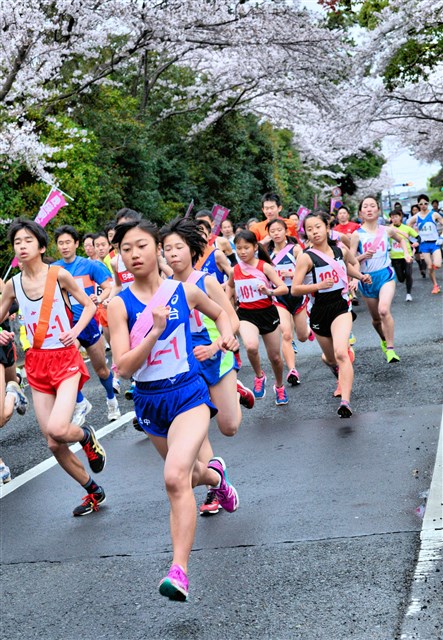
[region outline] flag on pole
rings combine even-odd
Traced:
[[[300,206],[297,212],[298,217],[299,215],[299,220],[300,224],[302,224],[307,215],[311,212],[310,211],[307,207],[301,206]]]
[[[53,187],[52,187],[49,193],[39,211],[35,219],[35,221],[43,227],[45,227],[48,223],[58,212],[61,208],[69,204],[65,198],[63,192]],[[15,267],[18,266],[18,261],[15,257],[11,263],[11,267]]]
[[[193,198],[188,206],[188,208],[184,217],[187,218],[188,218],[194,206],[194,201]]]
[[[212,209],[211,213],[214,221],[214,225],[212,230],[213,236],[218,236],[220,230],[221,224],[226,218],[229,214],[230,210],[225,207],[221,205],[215,204]]]

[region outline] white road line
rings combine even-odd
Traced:
[[[406,619],[415,616],[421,612],[423,604],[419,585],[427,581],[429,576],[434,574],[439,562],[443,556],[443,438],[443,414],[442,416],[436,459],[420,537],[421,541],[419,554],[412,583],[411,600],[406,615]],[[401,638],[405,640],[411,636],[402,633]]]
[[[9,483],[0,485],[0,499],[4,497],[54,466],[58,464],[56,459],[53,456],[13,479]],[[126,413],[116,420],[106,425],[95,433],[99,439],[100,439],[132,420],[135,415],[134,411]],[[70,446],[70,448],[74,453],[80,450],[81,446],[78,442]]]

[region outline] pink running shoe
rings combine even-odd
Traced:
[[[313,341],[315,340],[315,335],[313,331],[311,329],[308,337],[308,340],[312,342]]]
[[[255,397],[253,393],[249,388],[245,387],[241,381],[237,380],[237,391],[240,396],[240,404],[244,406],[249,409],[253,408],[255,401]]]
[[[188,596],[189,584],[187,577],[181,566],[177,564],[173,564],[170,569],[167,576],[160,581],[159,586],[159,590],[160,594],[170,599],[170,600],[183,602],[187,601]]]
[[[208,464],[208,468],[215,470],[220,475],[221,479],[220,486],[213,489],[218,499],[220,506],[227,511],[231,513],[238,509],[239,501],[237,491],[229,481],[224,460],[220,457],[213,457]]]
[[[289,384],[293,386],[299,385],[300,383],[300,378],[298,372],[295,368],[294,368],[289,371],[289,372],[286,379]]]

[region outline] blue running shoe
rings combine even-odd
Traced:
[[[265,397],[266,393],[266,382],[267,378],[262,370],[262,376],[260,377],[255,377],[254,382],[253,393],[255,397],[260,399]]]
[[[278,405],[284,405],[288,404],[288,397],[284,386],[278,387],[277,388],[274,384],[273,390],[274,388],[275,396],[275,404]]]

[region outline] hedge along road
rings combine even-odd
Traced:
[[[358,306],[354,332],[357,337],[352,419],[345,421],[335,415],[338,400],[331,398],[336,380],[320,362],[317,344],[300,345],[297,365],[303,384],[288,391],[290,402],[286,407],[275,407],[271,391],[270,366],[266,366],[269,383],[267,397],[244,415],[242,427],[234,439],[223,438],[213,424],[210,435],[216,454],[224,456],[241,501],[239,512],[199,520],[189,571],[191,601],[184,605],[170,603],[157,594],[157,585],[171,559],[167,500],[162,481],[162,465],[150,442],[127,422],[102,438],[109,458],[101,479],[107,493],[107,504],[96,514],[75,520],[69,515],[83,493],[56,465],[4,496],[0,502],[2,534],[2,625],[4,637],[64,639],[213,638],[339,639],[438,638],[441,613],[431,587],[436,576],[426,575],[427,593],[417,587],[416,560],[420,552],[421,519],[415,513],[431,483],[441,420],[441,297],[430,295],[429,279],[419,280],[414,266],[413,303],[404,303],[404,287],[399,285],[393,309],[396,322],[396,348],[402,363],[387,366],[364,306]],[[15,416],[0,434],[0,451],[16,478],[50,456],[36,427],[32,406],[24,418]],[[84,391],[95,407],[88,417],[98,430],[107,422],[103,391],[94,375]],[[252,385],[252,373],[242,353],[244,364],[240,377],[245,384]],[[122,414],[131,412],[131,402],[120,399]],[[196,489],[197,502],[204,498],[204,489]],[[429,571],[441,566],[438,556]]]

